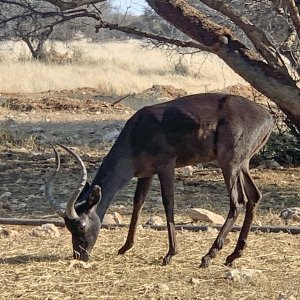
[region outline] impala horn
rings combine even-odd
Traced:
[[[55,209],[59,216],[63,217],[67,216],[70,219],[75,219],[79,218],[76,212],[75,207],[75,203],[77,199],[84,187],[86,183],[87,179],[87,173],[86,168],[83,162],[79,156],[75,152],[59,143],[56,143],[61,147],[73,156],[79,164],[81,168],[81,176],[76,188],[74,192],[71,196],[67,204],[65,211],[62,209],[53,196],[53,189],[52,185],[56,178],[60,169],[60,157],[56,149],[51,145],[54,151],[55,155],[55,160],[56,166],[54,172],[50,176],[48,180],[46,181],[45,190],[46,197],[51,206]]]

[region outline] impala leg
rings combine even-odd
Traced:
[[[223,247],[225,238],[227,236],[235,222],[240,212],[241,208],[242,207],[237,207],[232,203],[230,203],[230,209],[226,220],[217,237],[212,246],[206,255],[202,258],[200,266],[201,268],[205,268],[209,266],[211,259],[215,258],[217,254]]]
[[[177,248],[175,228],[174,217],[174,168],[173,166],[169,168],[165,168],[162,172],[158,174],[161,186],[162,198],[166,216],[167,222],[168,237],[169,245],[169,249],[166,255],[163,260],[163,265],[169,264],[171,259],[177,252]]]
[[[118,250],[118,255],[123,254],[129,250],[133,247],[136,233],[137,226],[141,210],[144,203],[146,197],[149,191],[153,177],[151,176],[152,177],[143,178],[139,178],[138,180],[133,203],[133,210],[131,220],[127,237],[125,244]]]
[[[224,167],[222,169],[226,185],[230,194],[230,209],[226,220],[217,237],[212,246],[206,255],[202,258],[200,266],[201,268],[205,268],[209,266],[211,259],[215,258],[217,254],[223,247],[225,239],[235,222],[245,201],[243,195],[241,183],[239,173],[239,171],[235,168]]]
[[[250,230],[253,219],[255,215],[256,209],[261,198],[261,194],[255,185],[249,173],[248,166],[243,170],[244,178],[244,190],[247,197],[248,201],[246,205],[246,210],[245,217],[238,241],[233,253],[226,258],[226,265],[231,265],[233,261],[237,258],[241,257],[242,253],[245,248],[247,244],[247,240]]]

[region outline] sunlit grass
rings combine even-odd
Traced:
[[[51,63],[43,63],[29,60],[30,56],[25,46],[20,43],[2,43],[0,47],[0,92],[37,92],[51,90],[72,89],[80,87],[89,87],[96,88],[109,94],[121,95],[126,93],[139,92],[150,87],[154,84],[167,85],[172,85],[178,88],[183,88],[189,93],[194,93],[222,89],[227,86],[242,82],[241,78],[236,74],[223,62],[215,56],[202,53],[191,56],[185,56],[178,69],[179,55],[156,49],[148,49],[141,47],[141,44],[135,41],[113,42],[97,44],[82,41],[72,43],[67,47],[62,44],[56,44],[48,47],[51,54]]]

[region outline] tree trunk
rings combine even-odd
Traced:
[[[212,22],[203,14],[184,0],[147,0],[148,3],[159,15],[196,41],[209,48],[211,52],[216,54],[227,63],[230,67],[259,91],[263,93],[278,105],[300,132],[300,91],[296,84],[284,68],[281,68],[273,64],[269,64],[263,61],[257,53],[246,48],[246,46],[239,42],[235,36],[230,30]]]

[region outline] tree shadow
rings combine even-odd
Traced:
[[[7,264],[12,265],[27,264],[35,262],[56,262],[62,259],[61,258],[61,257],[57,255],[43,255],[39,256],[33,255],[17,255],[19,256],[15,256],[6,258],[4,257],[0,259],[0,264],[4,264],[3,265]]]

